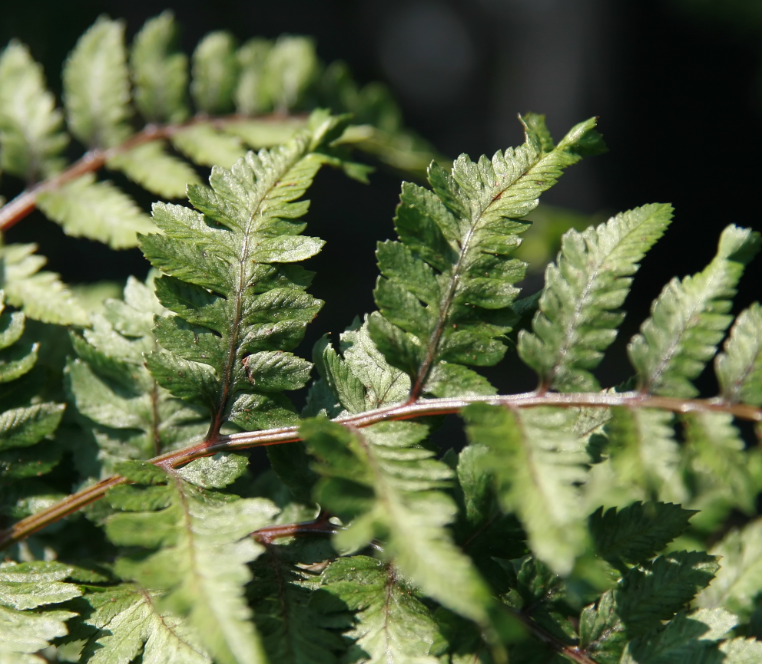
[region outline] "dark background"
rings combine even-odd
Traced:
[[[611,152],[574,167],[543,200],[586,213],[613,213],[650,202],[672,202],[677,216],[670,232],[649,255],[627,305],[630,315],[615,349],[600,368],[603,382],[617,382],[627,376],[623,347],[667,279],[700,270],[714,253],[719,232],[729,222],[761,229],[759,209],[762,144],[761,84],[762,1],[758,0],[554,0],[282,0],[278,1],[187,0],[183,2],[53,1],[4,2],[0,44],[15,36],[25,42],[44,65],[51,87],[60,93],[60,65],[80,34],[102,13],[127,19],[129,40],[146,18],[172,7],[183,29],[182,44],[188,54],[203,35],[214,29],[228,29],[242,41],[252,36],[275,37],[282,33],[314,35],[322,60],[345,59],[358,81],[384,80],[396,93],[408,123],[447,156],[467,151],[473,158],[522,141],[516,113],[529,110],[545,113],[556,138],[583,118],[596,114]],[[376,276],[373,254],[376,241],[391,236],[400,176],[380,169],[369,188],[330,172],[322,173],[312,193],[311,232],[329,242],[310,267],[319,271],[312,292],[328,302],[307,339],[308,346],[325,331],[340,332],[354,316],[374,309],[371,293]],[[7,233],[7,241],[35,241],[67,283],[124,278],[131,273],[143,276],[147,269],[138,251],[114,253],[90,241],[66,239],[57,227],[35,214]],[[531,377],[510,363],[493,376],[504,390],[533,388]],[[759,280],[750,275],[743,283],[737,308],[759,298]]]

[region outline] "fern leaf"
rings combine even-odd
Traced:
[[[263,73],[261,87],[265,98],[270,100],[276,110],[283,111],[296,107],[302,99],[307,89],[317,76],[318,70],[318,62],[314,43],[310,38],[290,36],[282,36],[273,45],[268,54]]]
[[[737,284],[747,263],[752,259],[759,249],[759,233],[729,225],[723,232],[716,257],[704,271],[681,281],[675,279],[667,285],[652,306],[652,315],[641,327],[641,333],[634,336],[628,347],[630,359],[637,372],[641,391],[680,397],[693,397],[699,393],[690,381],[699,375],[708,361],[714,356],[716,349],[732,319],[728,314]]]
[[[690,552],[682,551],[659,557],[640,568],[633,568],[623,577],[616,588],[603,594],[597,605],[590,605],[583,610],[580,621],[580,647],[599,664],[617,664],[628,640],[644,636],[661,626],[661,621],[670,619],[692,599],[697,592],[708,585],[719,567],[714,557],[701,552]]]
[[[749,455],[744,451],[745,445],[740,433],[733,424],[732,415],[722,413],[692,413],[684,416],[686,444],[685,449],[691,475],[689,482],[700,502],[691,506],[709,512],[720,513],[724,503],[726,514],[733,506],[750,515],[756,513],[756,497],[758,489],[749,468]],[[708,515],[703,512],[700,518]]]
[[[237,137],[251,148],[271,147],[288,142],[297,132],[305,128],[306,123],[303,118],[286,116],[282,118],[267,117],[269,118],[242,120],[228,123],[223,127],[224,133]]]
[[[445,527],[454,519],[455,507],[453,502],[442,490],[453,475],[447,466],[433,459],[434,453],[418,445],[428,433],[424,425],[398,422],[381,423],[357,432],[320,418],[303,421],[300,432],[312,454],[321,461],[315,469],[322,477],[314,490],[317,502],[349,524],[334,540],[340,550],[358,551],[377,537],[383,539],[383,555],[425,593],[449,608],[483,625],[489,624],[488,610],[491,602],[489,590],[463,554],[454,545]]]
[[[268,500],[244,499],[234,501],[196,486],[178,476],[167,475],[153,466],[137,466],[135,474],[131,473],[134,462],[125,462],[118,469],[131,481],[144,482],[150,479],[152,485],[147,487],[123,486],[110,490],[108,498],[114,508],[126,510],[110,517],[106,524],[106,533],[115,544],[152,550],[162,548],[146,557],[145,553],[123,557],[117,563],[115,571],[127,580],[134,580],[149,591],[164,591],[157,603],[159,609],[170,611],[179,617],[187,617],[187,629],[193,632],[215,659],[223,664],[252,664],[266,661],[259,640],[248,618],[250,614],[243,597],[243,586],[252,578],[246,566],[263,551],[248,535],[267,524],[277,510]],[[233,481],[242,470],[240,466],[232,466],[230,471],[216,476],[214,484],[220,488]]]
[[[240,69],[239,78],[235,93],[235,103],[237,111],[245,115],[255,115],[266,111],[269,107],[269,100],[264,89],[263,78],[264,69],[272,46],[270,41],[259,38],[255,38],[246,42],[238,51],[237,56]],[[258,146],[269,147],[263,143],[259,143]]]
[[[757,606],[756,598],[762,590],[762,522],[757,520],[750,523],[742,529],[733,529],[716,545],[711,550],[712,555],[721,556],[722,565],[711,585],[700,593],[696,601],[698,606],[704,608],[723,608],[739,616],[742,621],[747,621]]]
[[[634,491],[634,495],[649,499],[657,497],[681,502],[683,497],[679,475],[680,451],[674,436],[673,422],[675,418],[671,413],[654,409],[636,409],[614,408],[612,420],[607,426],[609,437],[609,458],[620,483]]]
[[[433,664],[441,660],[429,655],[430,650],[438,635],[437,625],[427,607],[392,566],[365,556],[354,556],[334,561],[322,575],[323,590],[339,600],[350,610],[356,612],[352,629],[345,635],[355,641],[347,654],[347,661],[361,660],[370,664],[380,664],[391,662],[402,664]]]
[[[46,258],[34,254],[38,246],[33,244],[0,245],[0,287],[4,290],[8,302],[23,311],[26,316],[35,320],[63,325],[88,326],[90,322],[88,313],[72,292],[60,280],[58,274],[39,270],[46,262]]]
[[[158,319],[155,334],[164,351],[148,356],[148,366],[158,383],[176,395],[207,407],[215,414],[210,436],[228,419],[248,430],[296,422],[296,412],[280,391],[302,387],[308,379],[311,364],[287,352],[300,341],[306,327],[323,304],[304,292],[312,276],[295,263],[316,254],[323,244],[321,240],[300,235],[306,225],[297,220],[307,211],[308,202],[299,200],[321,166],[332,158],[316,151],[342,128],[322,113],[313,118],[312,131],[300,135],[284,147],[249,155],[229,170],[214,168],[209,188],[189,187],[189,197],[200,213],[181,206],[156,205],[153,217],[164,234],[144,236],[140,242],[147,258],[167,275],[157,281],[157,294],[162,304],[178,316]]]
[[[79,359],[68,363],[66,378],[70,397],[79,414],[86,418],[87,428],[91,429],[98,446],[97,451],[81,445],[73,451],[81,469],[87,476],[102,478],[113,474],[117,463],[129,459],[148,459],[181,446],[201,437],[208,426],[208,420],[203,412],[172,396],[157,384],[144,365],[145,355],[157,349],[152,332],[155,316],[168,315],[154,296],[152,279],[145,285],[130,277],[124,291],[124,301],[107,300],[102,314],[93,315],[93,328],[71,338]]]
[[[284,545],[269,545],[266,552],[254,563],[254,582],[248,589],[248,594],[252,599],[255,612],[255,621],[270,662],[289,664],[338,664],[336,654],[346,650],[343,640],[334,629],[338,621],[314,601],[319,584],[317,574],[306,569],[312,562],[324,567],[324,560],[334,557],[335,553],[327,541],[308,541],[303,537]]]
[[[32,59],[26,46],[12,40],[0,56],[0,167],[8,173],[33,181],[41,175],[48,176],[60,170],[63,165],[61,154],[68,142],[67,136],[62,132],[63,116],[55,106],[55,97],[46,89],[42,67]]]
[[[587,533],[585,519],[582,512],[578,486],[586,480],[585,466],[587,459],[584,446],[568,430],[574,414],[563,409],[535,409],[515,414],[505,408],[473,403],[463,411],[469,441],[488,447],[491,453],[484,459],[483,471],[494,475],[503,509],[516,515],[526,531],[531,550],[558,574],[569,574],[576,559],[585,549]]]
[[[526,143],[518,148],[496,153],[491,161],[483,157],[475,164],[464,154],[455,161],[450,174],[433,162],[428,172],[433,192],[405,182],[394,224],[401,241],[380,243],[377,254],[382,275],[374,293],[380,312],[370,317],[369,330],[372,338],[389,363],[407,373],[413,382],[411,397],[426,391],[438,396],[467,394],[492,394],[495,390],[474,372],[460,365],[493,365],[502,358],[507,348],[501,339],[509,330],[514,318],[510,306],[519,290],[512,285],[523,279],[525,264],[509,257],[520,242],[517,235],[527,229],[529,223],[518,221],[536,206],[540,194],[552,186],[565,168],[579,160],[588,143],[598,141],[593,119],[574,127],[558,146],[545,151],[535,128],[543,123],[539,119],[532,125],[525,119]]]
[[[603,559],[619,567],[621,561],[630,564],[638,564],[643,563],[657,554],[670,542],[683,533],[695,511],[684,509],[678,505],[667,503],[637,502],[621,509],[611,508],[605,511],[602,506],[589,517],[589,525],[596,552]]]
[[[60,224],[66,234],[75,237],[85,237],[107,244],[114,249],[123,249],[137,246],[137,233],[155,230],[150,218],[139,209],[135,202],[110,182],[95,182],[94,174],[88,174],[67,184],[56,190],[50,190],[39,195],[37,203],[40,209],[49,217]]]
[[[170,613],[160,611],[157,604],[161,599],[160,593],[149,592],[131,584],[124,584],[104,589],[97,588],[88,593],[86,600],[93,610],[85,622],[98,631],[89,639],[83,650],[83,659],[90,664],[113,664],[117,662],[130,662],[140,655],[143,664],[207,664],[211,661],[195,641],[187,626]]]
[[[63,73],[64,99],[69,129],[76,138],[90,148],[104,148],[119,145],[131,132],[128,122],[131,116],[130,99],[130,87],[124,42],[124,24],[120,21],[112,21],[102,15],[81,37],[65,63]]]
[[[175,148],[195,163],[208,167],[219,166],[230,169],[245,153],[240,140],[234,136],[220,132],[206,124],[199,124],[176,131],[172,137],[172,142]]]
[[[736,625],[737,619],[730,613],[721,610],[711,611],[701,610],[688,616],[682,612],[669,622],[664,629],[646,638],[638,639],[630,643],[622,657],[620,664],[637,664],[647,662],[657,662],[665,664],[691,664],[695,662],[724,662],[728,660],[722,655],[715,641],[723,636]]]
[[[759,640],[753,639],[736,638],[726,642],[720,647],[723,657],[721,661],[725,664],[754,664],[762,659],[762,644]]]
[[[0,644],[0,661],[23,664],[40,660],[26,657],[48,646],[53,639],[68,634],[65,622],[77,614],[68,611],[39,609],[64,602],[83,594],[78,586],[64,581],[72,570],[60,562],[41,562],[13,563],[0,563]]]
[[[119,153],[106,162],[109,169],[121,171],[130,179],[149,191],[165,198],[184,198],[187,184],[200,184],[200,179],[193,168],[185,161],[167,153],[165,144],[157,141],[143,144],[130,150]]]
[[[221,31],[209,33],[199,44],[193,54],[191,93],[197,109],[202,113],[219,114],[231,111],[234,105],[233,99],[238,77],[238,61],[236,56],[235,41],[231,34]]]
[[[135,37],[130,56],[130,68],[135,87],[134,92],[134,99],[136,107],[148,122],[168,122],[175,123],[183,121],[189,113],[186,103],[186,89],[188,78],[188,64],[186,55],[176,51],[177,31],[172,11],[165,11],[158,16],[147,21]]]
[[[762,406],[762,306],[756,302],[738,316],[724,347],[724,351],[717,356],[715,363],[716,371],[723,398],[730,403],[739,401],[757,407]]]
[[[518,349],[523,360],[538,373],[542,387],[562,391],[586,391],[599,389],[598,383],[590,371],[599,364],[607,347],[613,342],[624,315],[620,309],[629,292],[633,276],[646,252],[662,235],[671,221],[672,206],[653,204],[617,215],[604,224],[579,232],[573,229],[563,236],[561,249],[556,263],[548,266],[545,277],[545,285],[533,323],[534,334],[520,331]]]

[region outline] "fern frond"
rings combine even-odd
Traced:
[[[607,347],[613,342],[624,315],[620,309],[629,292],[633,275],[639,267],[638,263],[669,226],[672,216],[672,206],[653,204],[617,215],[605,223],[581,232],[572,229],[564,235],[557,262],[548,266],[545,276],[545,285],[533,323],[534,333],[519,332],[518,351],[522,359],[538,373],[542,388],[563,391],[586,391],[598,389],[598,383],[590,371],[599,364]]]
[[[463,411],[470,442],[487,446],[489,454],[484,457],[482,471],[494,475],[503,509],[517,516],[527,533],[529,546],[535,555],[559,574],[568,574],[588,543],[585,516],[581,509],[579,485],[585,482],[587,457],[584,446],[569,430],[574,413],[564,409],[534,409],[517,413],[504,408],[482,404],[473,404]]]
[[[209,34],[199,43],[193,55],[191,92],[195,105],[202,113],[219,114],[231,111],[234,106],[233,96],[238,78],[238,64],[235,41],[230,33],[218,31]]]
[[[176,123],[185,120],[189,113],[186,102],[188,74],[188,66],[187,57],[182,53],[176,52],[177,30],[172,11],[165,11],[160,15],[147,21],[135,37],[130,54],[130,66],[134,89],[134,99],[136,107],[148,122],[165,122]]]
[[[318,73],[317,55],[313,41],[309,38],[290,36],[281,36],[273,45],[269,52],[262,75],[262,87],[264,95],[270,102],[276,111],[297,107],[303,100],[303,95]]]
[[[345,634],[354,642],[346,656],[348,661],[362,661],[371,664],[382,664],[388,662],[398,662],[402,664],[433,664],[441,660],[430,655],[430,651],[438,635],[438,627],[430,611],[416,594],[415,590],[407,585],[393,566],[365,556],[358,555],[334,561],[322,575],[322,589],[337,599],[347,608],[355,613],[351,630]]]
[[[760,238],[759,233],[729,225],[722,234],[717,255],[704,271],[681,281],[674,279],[664,289],[652,306],[652,315],[641,327],[641,333],[634,336],[628,347],[630,359],[638,374],[640,391],[679,397],[693,397],[699,393],[691,382],[699,375],[708,361],[714,356],[717,344],[721,341],[732,317],[728,315],[737,284],[747,264],[759,250]]]
[[[76,138],[88,147],[112,147],[124,141],[131,133],[128,121],[133,113],[130,106],[130,86],[124,42],[124,23],[101,16],[95,23],[79,40],[64,66],[63,80],[64,86],[64,99],[69,129]]]
[[[334,557],[335,553],[327,541],[307,541],[303,537],[284,545],[269,544],[265,553],[257,559],[253,567],[254,581],[247,589],[255,614],[255,623],[270,661],[286,664],[338,664],[337,655],[346,649],[344,642],[335,629],[337,621],[333,616],[327,614],[330,607],[324,607],[315,601],[320,577],[304,568],[315,562],[322,567],[326,559]]]
[[[83,659],[91,664],[110,664],[114,662],[130,662],[140,655],[140,661],[146,664],[158,664],[163,661],[169,664],[208,664],[212,661],[204,652],[191,631],[175,616],[158,608],[157,604],[161,599],[161,593],[147,591],[134,584],[124,584],[106,588],[91,588],[85,598],[93,611],[84,622],[98,631],[88,639],[83,649]]]
[[[378,424],[358,432],[321,418],[303,421],[300,431],[311,453],[319,459],[315,471],[322,476],[315,488],[315,499],[330,512],[339,516],[348,527],[336,535],[334,541],[341,551],[359,551],[378,537],[383,543],[383,557],[389,561],[426,594],[453,610],[484,626],[489,624],[490,592],[470,562],[453,543],[446,528],[455,515],[455,504],[441,489],[447,486],[453,474],[447,466],[433,459],[434,453],[420,445],[427,433],[427,427],[420,424],[394,422]]]
[[[246,42],[238,51],[237,55],[240,72],[235,94],[236,107],[241,114],[252,115],[266,111],[268,107],[268,101],[264,87],[263,80],[264,70],[273,44],[268,40],[255,38]],[[262,148],[270,146],[261,143]]]
[[[596,605],[591,605],[583,610],[580,621],[580,647],[600,664],[618,664],[621,655],[629,640],[643,636],[660,628],[662,621],[670,619],[692,600],[698,591],[708,586],[718,568],[715,558],[705,553],[682,551],[659,557],[641,567],[633,568],[624,576],[615,589],[605,592]]]
[[[32,182],[40,176],[48,176],[60,170],[64,164],[61,154],[69,140],[62,131],[63,116],[55,107],[55,98],[46,90],[42,67],[32,59],[26,46],[13,40],[0,56],[0,166],[2,170]]]
[[[200,179],[194,169],[186,162],[168,153],[165,144],[161,142],[144,143],[130,150],[122,152],[107,160],[107,167],[112,170],[121,171],[130,179],[149,191],[165,198],[181,198],[185,196],[187,185],[200,184]]]
[[[173,146],[180,152],[194,162],[209,167],[220,166],[224,168],[230,168],[241,158],[245,155],[245,150],[236,136],[221,132],[205,124],[199,124],[178,130],[173,134],[172,139]]]
[[[689,519],[697,513],[670,503],[636,502],[619,510],[612,508],[605,511],[602,506],[589,517],[589,526],[596,553],[606,561],[620,568],[622,562],[630,564],[644,563],[661,551],[687,528]]]
[[[86,476],[101,479],[114,473],[116,464],[127,459],[149,459],[200,438],[209,424],[203,412],[172,396],[157,384],[145,367],[145,356],[157,348],[152,332],[155,317],[169,314],[158,302],[153,292],[153,279],[145,285],[130,277],[124,290],[124,300],[106,300],[102,314],[93,315],[93,328],[72,336],[73,345],[79,359],[69,362],[66,377],[71,399],[79,414],[83,416],[97,443],[97,450],[80,444],[73,451],[81,470]]]
[[[523,279],[525,264],[509,257],[520,241],[517,237],[529,224],[518,220],[536,207],[539,195],[553,185],[566,167],[578,161],[585,152],[594,152],[602,143],[591,119],[574,127],[557,147],[542,143],[537,127],[545,128],[541,118],[533,116],[524,121],[527,142],[518,148],[496,153],[491,161],[484,156],[475,164],[464,154],[454,162],[451,174],[433,162],[428,173],[433,192],[405,182],[394,224],[401,242],[380,243],[377,254],[382,275],[374,292],[379,312],[370,317],[369,330],[372,338],[390,364],[406,372],[412,379],[411,399],[425,392],[440,396],[495,393],[489,383],[463,364],[482,366],[497,364],[507,349],[501,338],[509,331],[513,318],[510,306],[519,290],[512,285]]]
[[[0,286],[6,294],[7,301],[12,305],[22,310],[29,318],[43,322],[84,327],[90,325],[90,319],[87,311],[72,292],[61,281],[56,273],[39,270],[47,262],[44,257],[35,254],[37,246],[33,244],[18,244],[4,245],[0,244]]]
[[[157,281],[157,294],[163,305],[178,315],[157,320],[156,337],[164,350],[148,356],[148,367],[160,385],[180,397],[208,408],[214,414],[210,435],[215,436],[227,419],[248,430],[296,422],[296,412],[280,391],[302,387],[308,379],[311,364],[287,352],[296,345],[323,303],[304,293],[312,274],[293,264],[319,252],[323,241],[300,235],[306,225],[297,220],[307,211],[308,201],[298,201],[321,166],[334,160],[321,147],[340,129],[337,121],[322,114],[315,114],[311,132],[301,134],[284,147],[249,155],[230,170],[216,168],[210,180],[211,188],[189,187],[189,197],[200,213],[178,206],[156,205],[153,218],[164,234],[143,236],[140,244],[147,258],[167,275]]]
[[[117,561],[116,572],[125,579],[137,581],[145,590],[162,592],[156,605],[180,617],[187,617],[187,629],[192,630],[216,660],[224,664],[258,664],[266,660],[261,645],[249,618],[251,614],[244,601],[243,586],[252,578],[246,566],[263,551],[248,535],[269,522],[277,510],[271,502],[261,499],[232,500],[195,485],[178,475],[168,475],[154,466],[125,461],[118,469],[131,481],[151,486],[123,486],[110,490],[108,498],[112,506],[123,511],[110,517],[106,524],[106,533],[115,544],[159,551],[127,555]],[[231,483],[246,467],[234,464],[228,469],[212,475],[213,481],[202,483],[209,488],[221,488]],[[204,464],[226,464],[223,460],[203,460]]]
[[[715,370],[720,384],[722,397],[730,403],[739,402],[758,407],[762,406],[762,306],[756,302],[738,316],[724,347],[724,351],[718,355],[715,361]]]
[[[137,243],[137,234],[151,232],[155,229],[149,217],[141,211],[133,200],[109,181],[96,182],[93,174],[86,175],[57,189],[46,192],[39,196],[37,202],[40,209],[49,217],[60,224],[66,234],[75,237],[85,237],[107,244],[114,249],[133,248]]]
[[[733,529],[718,543],[710,550],[713,555],[721,556],[722,565],[712,584],[698,595],[696,603],[699,607],[712,609],[723,608],[735,614],[743,621],[748,620],[757,607],[756,599],[762,590],[762,522],[758,518],[741,529]]]
[[[73,612],[61,610],[49,610],[51,605],[60,604],[83,594],[78,586],[64,581],[72,570],[60,562],[0,563],[0,649],[0,661],[23,664],[39,661],[33,654],[47,647],[53,639],[67,635],[66,621],[76,616]]]

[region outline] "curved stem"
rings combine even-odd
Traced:
[[[742,404],[729,403],[718,399],[686,399],[649,395],[636,392],[614,393],[546,393],[530,392],[521,394],[478,397],[423,399],[338,418],[334,421],[350,426],[363,427],[385,421],[410,419],[427,416],[457,413],[472,403],[479,402],[521,408],[548,406],[568,408],[625,406],[631,408],[653,408],[679,413],[704,412],[728,413],[740,419],[762,423],[762,409]],[[216,436],[181,450],[172,451],[151,459],[150,463],[166,469],[177,468],[198,458],[225,451],[233,451],[262,446],[301,441],[298,427],[284,427],[264,431],[246,432],[223,436]],[[56,504],[18,522],[0,534],[0,550],[26,538],[33,533],[99,499],[112,487],[128,481],[119,476],[113,476],[70,496]]]
[[[249,116],[238,114],[223,116],[196,116],[182,123],[170,124],[150,124],[119,145],[108,149],[95,148],[90,150],[60,173],[47,179],[28,189],[0,208],[0,231],[6,231],[31,213],[36,207],[38,197],[44,193],[57,190],[64,185],[79,178],[88,173],[97,171],[104,167],[107,161],[118,155],[129,151],[143,144],[172,138],[178,131],[197,125],[208,124],[220,130],[229,124],[254,120],[271,121],[307,117],[302,115],[290,116],[275,113],[261,116]]]

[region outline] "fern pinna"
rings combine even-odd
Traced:
[[[75,293],[43,272],[29,245],[0,247],[7,304],[49,322],[28,324],[19,310],[0,315],[3,414],[0,418],[0,541],[8,554],[0,569],[0,662],[183,662],[331,664],[342,662],[561,662],[627,664],[718,662],[737,664],[762,660],[759,630],[762,538],[755,499],[762,488],[762,456],[741,421],[762,422],[762,312],[755,303],[732,319],[732,301],[742,274],[759,249],[759,234],[731,225],[722,232],[716,256],[702,272],[668,283],[626,349],[634,370],[618,387],[601,389],[596,373],[624,319],[623,307],[640,263],[671,223],[672,207],[655,203],[617,214],[598,226],[566,233],[540,293],[519,298],[525,266],[514,254],[540,196],[577,160],[605,149],[593,119],[579,124],[556,145],[539,115],[524,115],[525,144],[474,161],[462,154],[449,170],[433,161],[426,187],[404,182],[395,218],[396,240],[378,244],[377,311],[352,320],[335,345],[327,334],[314,345],[311,363],[300,356],[300,342],[323,303],[308,293],[313,274],[299,264],[321,251],[323,241],[305,233],[306,192],[323,165],[363,179],[368,169],[352,161],[346,145],[364,132],[347,116],[319,109],[289,124],[268,149],[222,158],[206,185],[160,142],[110,155],[135,180],[149,180],[152,160],[166,164],[170,178],[186,178],[188,205],[157,203],[138,241],[153,268],[145,282],[130,278],[120,300],[109,286]],[[135,109],[150,122],[179,123],[188,119],[186,57],[172,49],[172,20],[165,14],[141,30],[129,56],[121,49],[121,25],[101,18],[72,54],[64,77],[71,134],[103,151],[129,140]],[[230,37],[216,32],[194,53],[189,91],[197,109],[208,114],[292,109],[305,102],[317,65],[305,40],[251,41],[238,50]],[[20,97],[37,110],[28,145],[3,114],[3,162],[10,171],[58,172],[61,121],[23,47],[13,43],[2,57],[0,71],[17,71]],[[525,394],[500,394],[478,370],[513,352],[537,374],[537,389]],[[221,128],[198,120],[171,137],[179,152],[225,156]],[[108,81],[109,113],[92,114],[93,51],[119,74]],[[459,414],[465,425],[465,446],[442,452],[435,434],[447,414]],[[720,394],[701,399],[696,381],[713,358]],[[69,299],[69,319],[44,302],[51,291]],[[285,393],[309,386],[302,412]],[[54,209],[60,189],[53,187],[36,202]],[[95,183],[75,178],[86,202]],[[270,468],[261,468],[265,458],[246,450],[266,445]],[[277,74],[288,65],[296,88]],[[136,109],[116,103],[131,93]],[[167,198],[180,193],[163,182]]]

